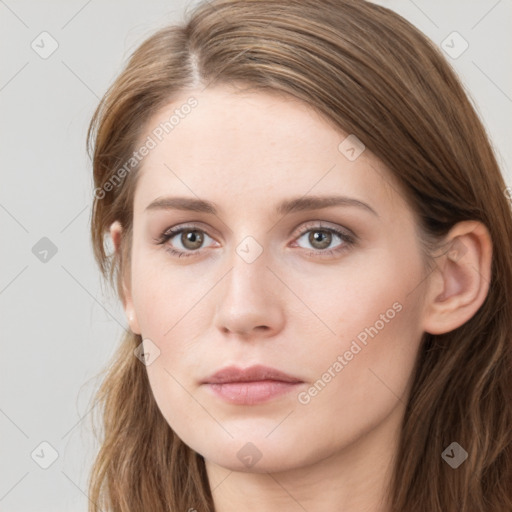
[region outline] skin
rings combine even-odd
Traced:
[[[199,103],[144,159],[134,199],[132,262],[123,300],[130,328],[160,350],[159,356],[146,367],[154,397],[168,424],[188,446],[204,456],[217,512],[251,510],[382,512],[389,510],[386,494],[415,361],[423,332],[446,333],[471,319],[483,302],[488,290],[492,248],[488,230],[477,222],[462,222],[451,230],[446,240],[456,242],[460,253],[440,256],[432,272],[424,267],[413,214],[387,168],[366,149],[352,162],[337,147],[348,135],[334,128],[302,102],[274,94],[243,91],[225,86],[185,92],[152,118],[142,141],[192,95]],[[258,363],[276,368],[303,380],[296,390],[259,405],[232,405],[209,393],[199,381],[231,363],[243,368]],[[356,206],[337,206],[278,215],[273,208],[285,198],[335,195],[349,196],[369,204],[376,214]],[[168,196],[181,196],[212,201],[218,206],[218,215],[171,209],[145,210],[152,201]],[[331,368],[365,329],[373,325],[398,303],[402,308],[347,362],[338,373]],[[161,246],[152,240],[170,227],[193,223],[205,237],[198,250],[179,234]],[[358,240],[351,246],[333,234],[324,246],[310,238],[320,225],[354,233]],[[335,376],[306,403],[299,402],[330,367]],[[263,252],[250,264],[236,252],[245,237],[254,237],[247,252],[253,256],[258,245]],[[261,456],[252,467],[236,455],[250,441],[249,454]],[[123,233],[118,221],[111,226],[111,237],[118,251]],[[178,258],[165,250],[172,247],[197,254]],[[322,251],[345,246],[344,251],[321,257]]]

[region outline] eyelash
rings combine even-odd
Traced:
[[[307,256],[318,256],[322,257],[340,254],[348,250],[351,246],[355,244],[357,237],[348,233],[344,233],[336,229],[318,224],[308,224],[298,235],[296,238],[299,239],[305,234],[311,231],[321,231],[328,232],[337,236],[344,242],[340,247],[334,249],[316,250],[310,251]],[[156,238],[154,240],[157,245],[162,245],[184,231],[188,230],[201,232],[207,234],[205,231],[193,225],[181,226],[167,229]],[[199,255],[203,250],[195,250],[181,251],[170,247],[165,249],[173,256],[178,257],[187,257]]]

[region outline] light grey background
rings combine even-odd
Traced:
[[[1,330],[0,405],[0,510],[6,512],[25,511],[87,511],[87,476],[97,447],[90,430],[90,394],[100,382],[94,379],[117,347],[126,319],[114,295],[102,285],[92,257],[89,235],[92,195],[91,166],[84,149],[87,125],[99,100],[138,44],[162,25],[181,19],[188,2],[155,0],[122,2],[91,0],[53,1],[0,0],[0,138],[2,151],[0,200],[1,242],[0,291]],[[381,0],[376,2],[394,9],[417,26],[439,45],[456,30],[470,45],[456,60],[446,56],[463,80],[490,135],[507,183],[511,184],[512,69],[510,65],[512,0]],[[43,236],[51,240],[58,252],[43,262],[32,251]],[[41,52],[51,49],[49,37],[39,35],[46,30],[59,45],[55,52],[45,59],[31,47],[32,43]],[[37,464],[51,462],[52,450],[41,442],[49,442],[59,456],[47,470]],[[448,38],[447,43],[460,50],[461,39]]]

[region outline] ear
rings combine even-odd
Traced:
[[[448,234],[446,240],[449,249],[437,258],[437,265],[429,279],[424,307],[423,320],[423,331],[433,334],[441,334],[449,332],[459,327],[473,317],[485,300],[490,286],[492,254],[492,243],[490,235],[486,227],[478,221],[464,221],[455,225]]]
[[[124,310],[129,323],[130,329],[136,334],[141,334],[136,314],[134,307],[130,289],[123,279],[122,283],[124,296],[123,305]],[[122,227],[119,221],[115,221],[110,227],[110,233],[116,253],[119,253],[121,247]]]

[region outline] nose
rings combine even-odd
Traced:
[[[248,262],[235,251],[231,260],[231,268],[220,284],[220,288],[214,321],[216,327],[225,335],[231,334],[246,337],[271,337],[277,333],[283,328],[285,318],[283,306],[285,288],[268,265],[269,259],[265,250],[254,261]]]

